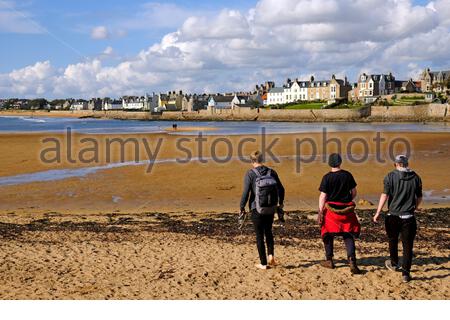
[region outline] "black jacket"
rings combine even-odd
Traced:
[[[400,171],[396,169],[389,173],[384,179],[384,193],[389,196],[388,202],[389,212],[390,214],[398,216],[413,214],[416,208],[416,203],[417,199],[422,197],[422,182],[420,177],[413,171],[409,169],[406,171]]]
[[[240,203],[240,207],[241,211],[244,210],[248,200],[249,206],[250,211],[256,208],[255,197],[256,187],[255,182],[256,184],[256,175],[251,168],[246,174],[244,178],[244,183],[243,192]],[[271,176],[277,181],[279,200],[279,204],[283,205],[285,194],[285,190],[275,170],[271,169]],[[262,175],[266,175],[269,168],[265,166],[261,166],[256,168],[260,173]]]

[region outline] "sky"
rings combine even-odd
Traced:
[[[280,86],[286,78],[308,79],[311,75],[323,79],[329,79],[333,73],[355,82],[359,73],[393,73],[399,79],[416,78],[424,68],[450,70],[450,0],[222,0],[216,1],[194,0],[148,1],[142,0],[110,1],[72,0],[0,0],[0,98],[21,97],[70,98],[115,97],[173,90],[188,92],[209,93],[251,90],[256,84],[271,80]]]

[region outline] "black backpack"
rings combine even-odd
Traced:
[[[278,187],[276,179],[271,175],[271,170],[269,169],[265,175],[261,175],[259,171],[255,167],[252,171],[256,174],[255,189],[255,195],[256,209],[259,214],[266,215],[275,214],[277,207],[279,198],[278,193]]]

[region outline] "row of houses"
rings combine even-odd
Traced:
[[[270,105],[285,104],[299,101],[326,100],[331,102],[335,102],[339,100],[347,99],[348,92],[352,89],[352,87],[345,77],[345,79],[337,79],[334,74],[330,80],[316,80],[312,75],[309,81],[304,81],[287,79],[285,83],[282,87],[274,87],[269,90],[267,94],[266,105]]]
[[[307,81],[296,80],[287,79],[284,85],[280,87],[273,86],[267,92],[267,97],[265,104],[270,105],[275,105],[286,104],[301,101],[325,101],[332,103],[342,100],[357,100],[367,103],[373,102],[381,96],[394,94],[404,92],[410,93],[429,92],[433,91],[438,92],[444,92],[450,89],[450,71],[430,71],[430,69],[425,69],[417,81],[412,79],[406,80],[397,80],[392,73],[382,74],[371,74],[363,73],[358,78],[358,82],[352,84],[348,82],[347,78],[339,79],[333,74],[329,80],[316,80],[313,76]]]
[[[67,109],[76,111],[85,110],[99,110],[110,111],[114,110],[158,112],[169,111],[182,111],[191,112],[209,108],[226,109],[232,109],[236,107],[250,107],[263,106],[263,102],[262,97],[258,94],[249,94],[245,93],[237,94],[217,94],[213,95],[203,94],[199,95],[195,94],[183,94],[182,91],[178,92],[173,91],[166,94],[154,94],[151,96],[147,94],[141,97],[131,96],[122,97],[120,100],[108,98],[100,99],[93,99],[90,101],[78,100],[68,101],[63,105],[56,109]]]

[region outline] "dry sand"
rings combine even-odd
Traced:
[[[318,229],[311,213],[294,212],[289,214],[285,229],[275,225],[276,255],[282,265],[264,272],[256,269],[257,255],[251,224],[247,224],[242,233],[236,229],[236,214],[194,214],[172,215],[149,213],[134,215],[62,215],[55,213],[43,215],[0,215],[0,299],[446,299],[450,299],[449,211],[435,209],[419,216],[419,227],[412,270],[414,280],[407,284],[401,283],[401,274],[387,271],[384,267],[387,251],[387,245],[382,226],[370,223],[371,212],[358,212],[363,224],[362,239],[357,242],[357,252],[363,275],[352,276],[344,260],[345,254],[341,241],[336,241],[337,270],[322,269],[318,264],[323,255]]]

